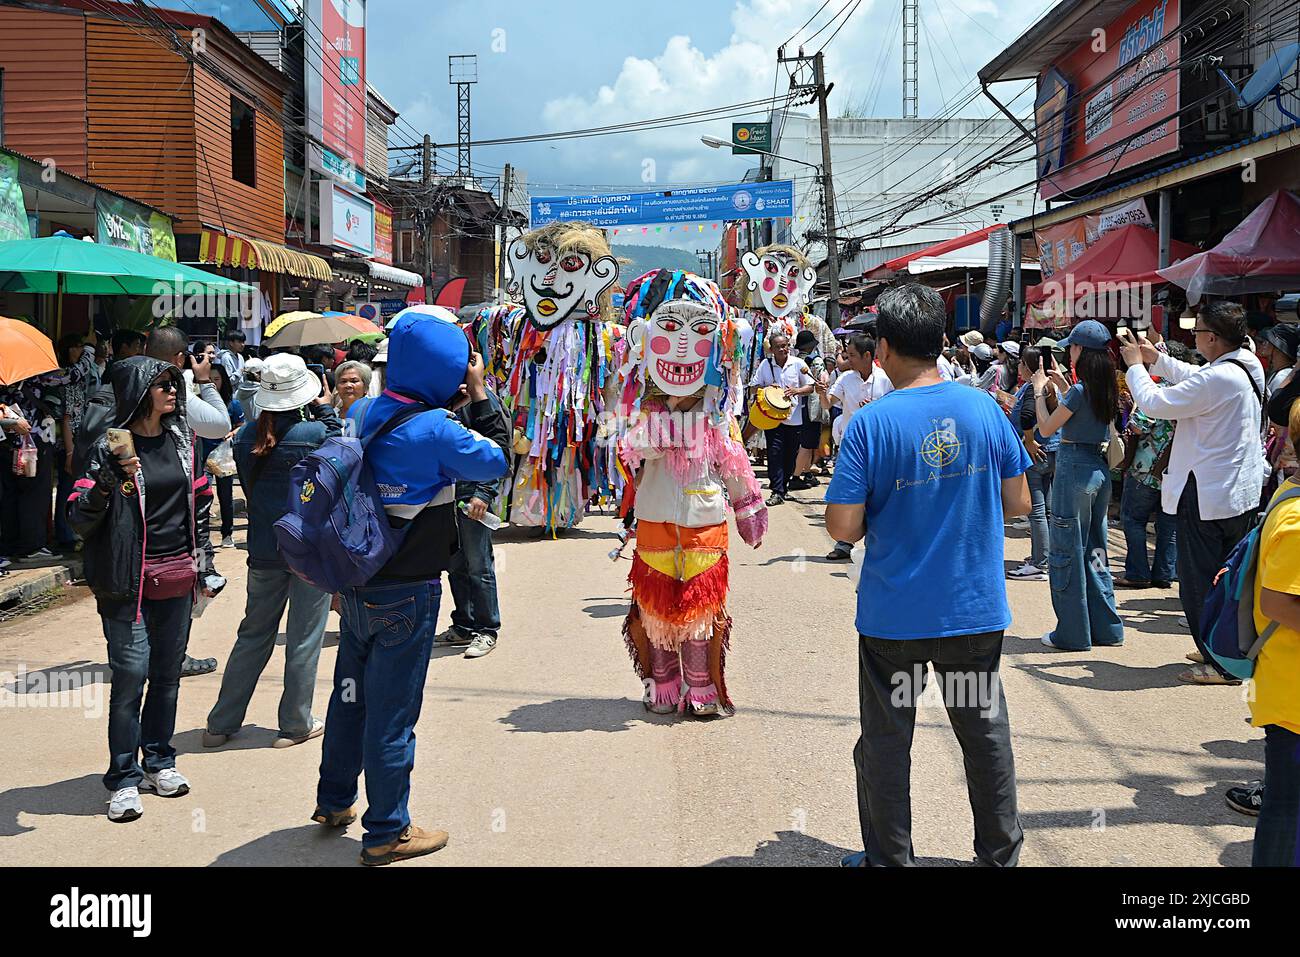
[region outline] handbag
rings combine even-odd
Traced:
[[[142,598],[149,600],[164,600],[180,597],[192,592],[197,578],[197,572],[194,559],[189,553],[160,558],[144,559]]]
[[[1107,463],[1110,469],[1115,470],[1122,465],[1126,457],[1126,451],[1124,439],[1120,435],[1113,422],[1109,426],[1109,440],[1106,453],[1107,457]]]

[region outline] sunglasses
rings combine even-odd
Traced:
[[[178,392],[178,385],[175,380],[170,379],[164,382],[155,383],[150,387],[171,392]]]

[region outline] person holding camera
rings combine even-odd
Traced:
[[[279,709],[279,734],[273,747],[286,748],[320,736],[324,727],[311,709],[320,652],[332,595],[293,575],[281,556],[272,526],[287,510],[291,471],[296,464],[342,430],[328,390],[321,391],[322,380],[308,370],[300,357],[281,353],[268,359],[261,369],[257,419],[242,427],[233,441],[235,461],[248,504],[248,568],[246,609],[223,678],[217,701],[208,716],[202,740],[204,747],[219,747],[240,730],[257,683],[274,650],[280,623],[287,605],[284,682]]]
[[[411,823],[408,804],[415,753],[414,727],[419,718],[441,596],[441,578],[457,549],[456,482],[490,482],[506,474],[509,431],[504,417],[488,398],[481,355],[474,353],[458,325],[415,313],[398,318],[390,336],[387,387],[381,397],[354,402],[348,416],[361,439],[377,436],[364,452],[392,526],[405,528],[403,542],[391,559],[364,585],[341,590],[341,626],[333,689],[328,709],[314,820],[327,826],[343,826],[355,820],[358,776],[364,770],[369,805],[363,818],[362,864],[383,865],[434,852],[447,844],[446,831],[427,831]],[[375,435],[401,411],[417,403],[425,407],[381,435]],[[454,414],[467,403],[468,428]]]
[[[108,818],[123,823],[142,816],[141,789],[169,798],[187,794],[190,784],[175,767],[174,731],[178,691],[192,608],[199,595],[215,596],[226,582],[215,572],[208,525],[212,493],[178,397],[184,386],[179,369],[171,363],[139,356],[116,363],[111,371],[116,400],[114,427],[92,445],[68,506],[69,523],[84,542],[85,579],[96,599],[105,632],[112,675],[108,728],[110,760],[103,782],[110,793]]]
[[[1187,656],[1195,665],[1178,678],[1192,684],[1240,684],[1204,653],[1201,614],[1213,579],[1237,544],[1253,528],[1259,508],[1266,467],[1261,437],[1266,381],[1260,360],[1247,348],[1247,324],[1243,306],[1227,301],[1203,302],[1196,313],[1195,349],[1208,360],[1203,367],[1181,362],[1157,348],[1160,338],[1152,329],[1141,342],[1128,334],[1123,340],[1122,355],[1128,366],[1126,379],[1137,409],[1151,418],[1177,421],[1169,461],[1161,486],[1162,510],[1176,516],[1177,570],[1180,600],[1197,650]],[[1169,385],[1160,389],[1152,382],[1152,374],[1163,378]]]

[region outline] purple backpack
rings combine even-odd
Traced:
[[[401,408],[366,440],[350,436],[331,437],[295,465],[290,472],[288,510],[273,526],[280,552],[291,571],[307,582],[329,593],[364,584],[380,571],[402,545],[406,528],[392,529],[385,512],[379,490],[364,456],[366,446],[413,416],[431,407],[417,403]]]

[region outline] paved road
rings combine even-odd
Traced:
[[[615,522],[599,515],[555,542],[510,530],[498,548],[504,627],[499,648],[484,660],[436,650],[425,693],[412,798],[414,820],[452,832],[447,850],[404,867],[486,864],[826,865],[859,845],[851,752],[856,736],[856,644],[852,626],[853,593],[843,567],[823,563],[827,542],[815,491],[773,511],[770,538],[757,553],[735,541],[731,611],[736,619],[728,682],[739,710],[733,718],[700,724],[645,714],[620,636],[628,562],[610,563]],[[1015,621],[1005,643],[1004,672],[1016,748],[1027,865],[1247,865],[1253,822],[1224,807],[1224,788],[1262,774],[1262,736],[1248,727],[1240,688],[1182,686],[1174,679],[1189,644],[1174,593],[1149,591],[1122,597],[1127,645],[1080,655],[1052,654],[1035,639],[1053,623],[1047,583],[1010,582]],[[15,864],[353,865],[359,850],[359,827],[330,836],[310,823],[320,742],[285,750],[271,749],[282,659],[277,655],[254,698],[245,732],[221,750],[204,750],[198,741],[221,675],[183,681],[177,727],[179,766],[192,782],[192,794],[172,801],[146,795],[142,820],[115,826],[104,817],[106,654],[92,600],[77,600],[0,626],[0,672],[28,672],[25,685],[8,676],[0,693],[0,862]],[[960,756],[942,709],[933,705],[919,715],[912,774],[916,853],[929,863],[969,862],[973,842]],[[192,652],[225,660],[243,608],[243,548],[218,551],[218,564],[232,584],[193,629]],[[330,620],[315,701],[323,716],[334,660],[338,621]],[[40,693],[41,669],[74,675],[86,685],[76,692]],[[1018,562],[1027,552],[1026,533],[1008,529],[1007,556]]]

